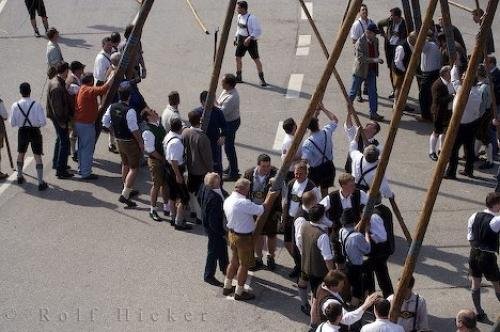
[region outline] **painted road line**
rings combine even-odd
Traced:
[[[5,181],[0,187],[0,195],[5,191],[7,190],[10,185],[14,183],[17,179],[17,173],[15,170]],[[25,160],[24,166],[23,167],[23,171],[31,164],[34,159],[33,157],[27,157]]]
[[[311,16],[312,19],[313,17],[313,3],[311,2],[305,2],[305,5],[309,12]],[[308,18],[302,8],[301,10],[301,19],[303,20],[307,20]]]
[[[311,44],[311,39],[312,39],[311,35],[299,35],[298,38],[297,46],[299,47],[303,47],[308,46]]]
[[[308,47],[298,47],[296,51],[296,56],[305,56],[309,55],[309,52],[310,48]]]
[[[282,144],[285,137],[285,133],[282,127],[283,123],[283,121],[281,121],[278,123],[278,127],[276,132],[275,139],[273,145],[272,150],[279,151],[281,151]]]
[[[286,94],[286,98],[298,98],[300,95],[303,80],[304,76],[303,74],[291,74],[289,81],[287,90]]]
[[[7,2],[7,0],[0,0],[0,13],[1,13],[5,6]]]

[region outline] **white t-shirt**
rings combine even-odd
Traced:
[[[165,154],[166,160],[171,161],[177,161],[179,165],[184,165],[184,147],[181,135],[170,131],[165,137],[163,143]]]

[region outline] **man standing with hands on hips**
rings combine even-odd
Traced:
[[[235,54],[236,58],[236,76],[238,84],[242,82],[242,58],[248,50],[248,52],[255,63],[258,71],[262,87],[268,86],[264,78],[263,70],[259,55],[257,41],[261,34],[261,26],[256,16],[252,14],[248,13],[248,5],[247,1],[238,1],[237,3],[236,10],[238,14],[236,35],[235,36],[235,42],[236,50]]]

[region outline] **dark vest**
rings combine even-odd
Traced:
[[[248,196],[249,200],[250,199],[256,198],[260,200],[264,200],[269,190],[270,186],[269,182],[271,178],[275,177],[275,174],[276,176],[278,169],[273,166],[272,166],[269,174],[266,179],[265,191],[254,191],[254,172],[256,167],[249,169],[245,172],[243,177],[249,180],[250,182],[250,188]]]
[[[499,253],[499,233],[494,232],[491,228],[489,224],[494,216],[488,213],[482,212],[478,212],[473,222],[472,229],[472,235],[474,240],[470,241],[473,248],[477,248],[481,250]]]
[[[288,184],[287,187],[286,206],[285,204],[283,212],[287,218],[290,218],[289,214],[289,209],[291,200],[297,201],[300,206],[301,202],[302,204],[301,197],[292,197],[292,192],[293,186],[295,183],[296,179],[292,179]],[[315,187],[314,183],[309,179],[306,179],[307,183],[303,193],[313,190]]]
[[[379,257],[388,256],[394,253],[395,247],[395,243],[393,227],[393,223],[392,212],[387,206],[380,204],[375,207],[373,213],[379,215],[382,219],[384,223],[384,227],[387,233],[387,241],[380,243],[376,243],[371,240],[371,251],[369,256],[374,257]]]
[[[317,241],[320,236],[325,233],[320,228],[310,225],[308,221],[302,227],[302,250],[301,263],[302,271],[309,276],[313,276],[323,278],[328,272],[325,262],[320,250],[317,245]]]
[[[336,190],[329,194],[330,202],[330,209],[326,212],[326,216],[333,222],[333,228],[337,230],[341,228],[340,220],[343,212],[340,195],[340,190]],[[363,207],[361,206],[360,199],[361,193],[360,195],[360,190],[356,189],[351,196],[351,205],[353,210],[357,215],[361,215]]]
[[[350,156],[350,153],[348,153],[345,165],[345,171],[348,173],[352,173],[352,160]],[[364,144],[361,134],[358,138],[357,150],[363,153],[365,147]],[[372,140],[368,143],[374,145],[377,147],[379,146],[379,142],[376,139],[372,138]]]
[[[406,69],[407,69],[409,64],[412,53],[412,51],[409,44],[407,40],[405,40],[405,41],[401,46],[403,47],[404,51],[405,55],[404,53],[403,63]],[[393,69],[396,73],[400,75],[404,75],[406,71],[402,71],[396,67],[395,63],[393,63]]]
[[[338,301],[342,306],[343,310],[349,311],[349,307],[348,304],[338,297],[325,290],[320,286],[317,290],[316,295],[316,303],[321,322],[326,322],[327,318],[324,314],[322,310],[323,305],[327,302],[326,301],[330,299]],[[349,330],[347,325],[340,324],[340,332],[346,332]]]
[[[121,102],[110,105],[110,111],[111,121],[114,133],[117,139],[128,140],[133,140],[133,135],[128,127],[126,117],[127,113],[130,108],[127,104]]]
[[[167,133],[163,126],[161,124],[157,125],[149,123],[147,125],[147,129],[152,132],[155,138],[155,151],[159,153],[160,155],[164,156],[165,154],[164,155],[163,141]]]

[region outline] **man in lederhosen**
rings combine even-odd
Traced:
[[[25,154],[30,144],[36,161],[36,169],[38,181],[38,190],[42,191],[48,188],[47,184],[43,179],[43,164],[42,160],[43,150],[43,143],[40,128],[46,125],[46,119],[44,111],[41,105],[30,98],[31,92],[31,88],[29,84],[25,82],[20,84],[20,93],[22,97],[19,101],[13,104],[11,108],[11,117],[10,122],[13,127],[19,127],[18,134],[18,147],[17,170],[17,183],[21,184],[25,182],[23,174],[24,160]]]
[[[242,82],[242,58],[248,50],[251,57],[254,61],[256,65],[261,83],[263,87],[267,86],[264,76],[262,65],[258,50],[258,40],[261,34],[261,26],[256,16],[252,14],[248,13],[248,5],[247,1],[238,1],[237,3],[236,10],[238,14],[236,35],[235,38],[236,53],[235,51],[236,63],[236,76],[237,82]]]
[[[486,210],[475,213],[469,218],[467,228],[467,237],[471,246],[469,262],[470,273],[472,277],[471,293],[478,321],[487,321],[487,316],[481,305],[481,281],[483,276],[492,283],[498,301],[500,301],[500,273],[497,262],[497,256],[499,252],[500,216],[498,216],[500,209],[500,193],[492,192],[486,196]]]
[[[319,190],[312,180],[308,179],[308,167],[306,163],[302,161],[295,165],[295,178],[288,183],[283,194],[283,203],[282,208],[283,212],[282,219],[285,247],[294,260],[295,265],[293,271],[288,275],[292,278],[298,277],[300,273],[300,256],[296,247],[294,244],[294,222],[301,205],[301,198],[305,192],[314,191],[317,196],[318,201],[322,198]]]
[[[2,172],[1,169],[1,149],[3,148],[5,137],[6,139],[7,132],[6,134],[5,122],[8,118],[8,114],[2,99],[0,99],[0,181],[5,180],[8,176],[8,174]]]
[[[250,190],[248,196],[253,203],[261,205],[264,201],[268,193],[271,178],[275,176],[277,172],[277,168],[271,165],[271,159],[269,155],[265,154],[260,154],[257,159],[257,166],[249,169],[244,173],[243,177],[250,181]],[[256,254],[255,261],[255,265],[249,270],[254,271],[264,268],[263,257],[263,253],[262,253],[264,245],[265,236],[260,234],[255,237],[254,253]],[[267,264],[270,269],[275,268],[274,253],[276,246],[276,234],[267,237],[267,246],[269,254],[267,257]]]

